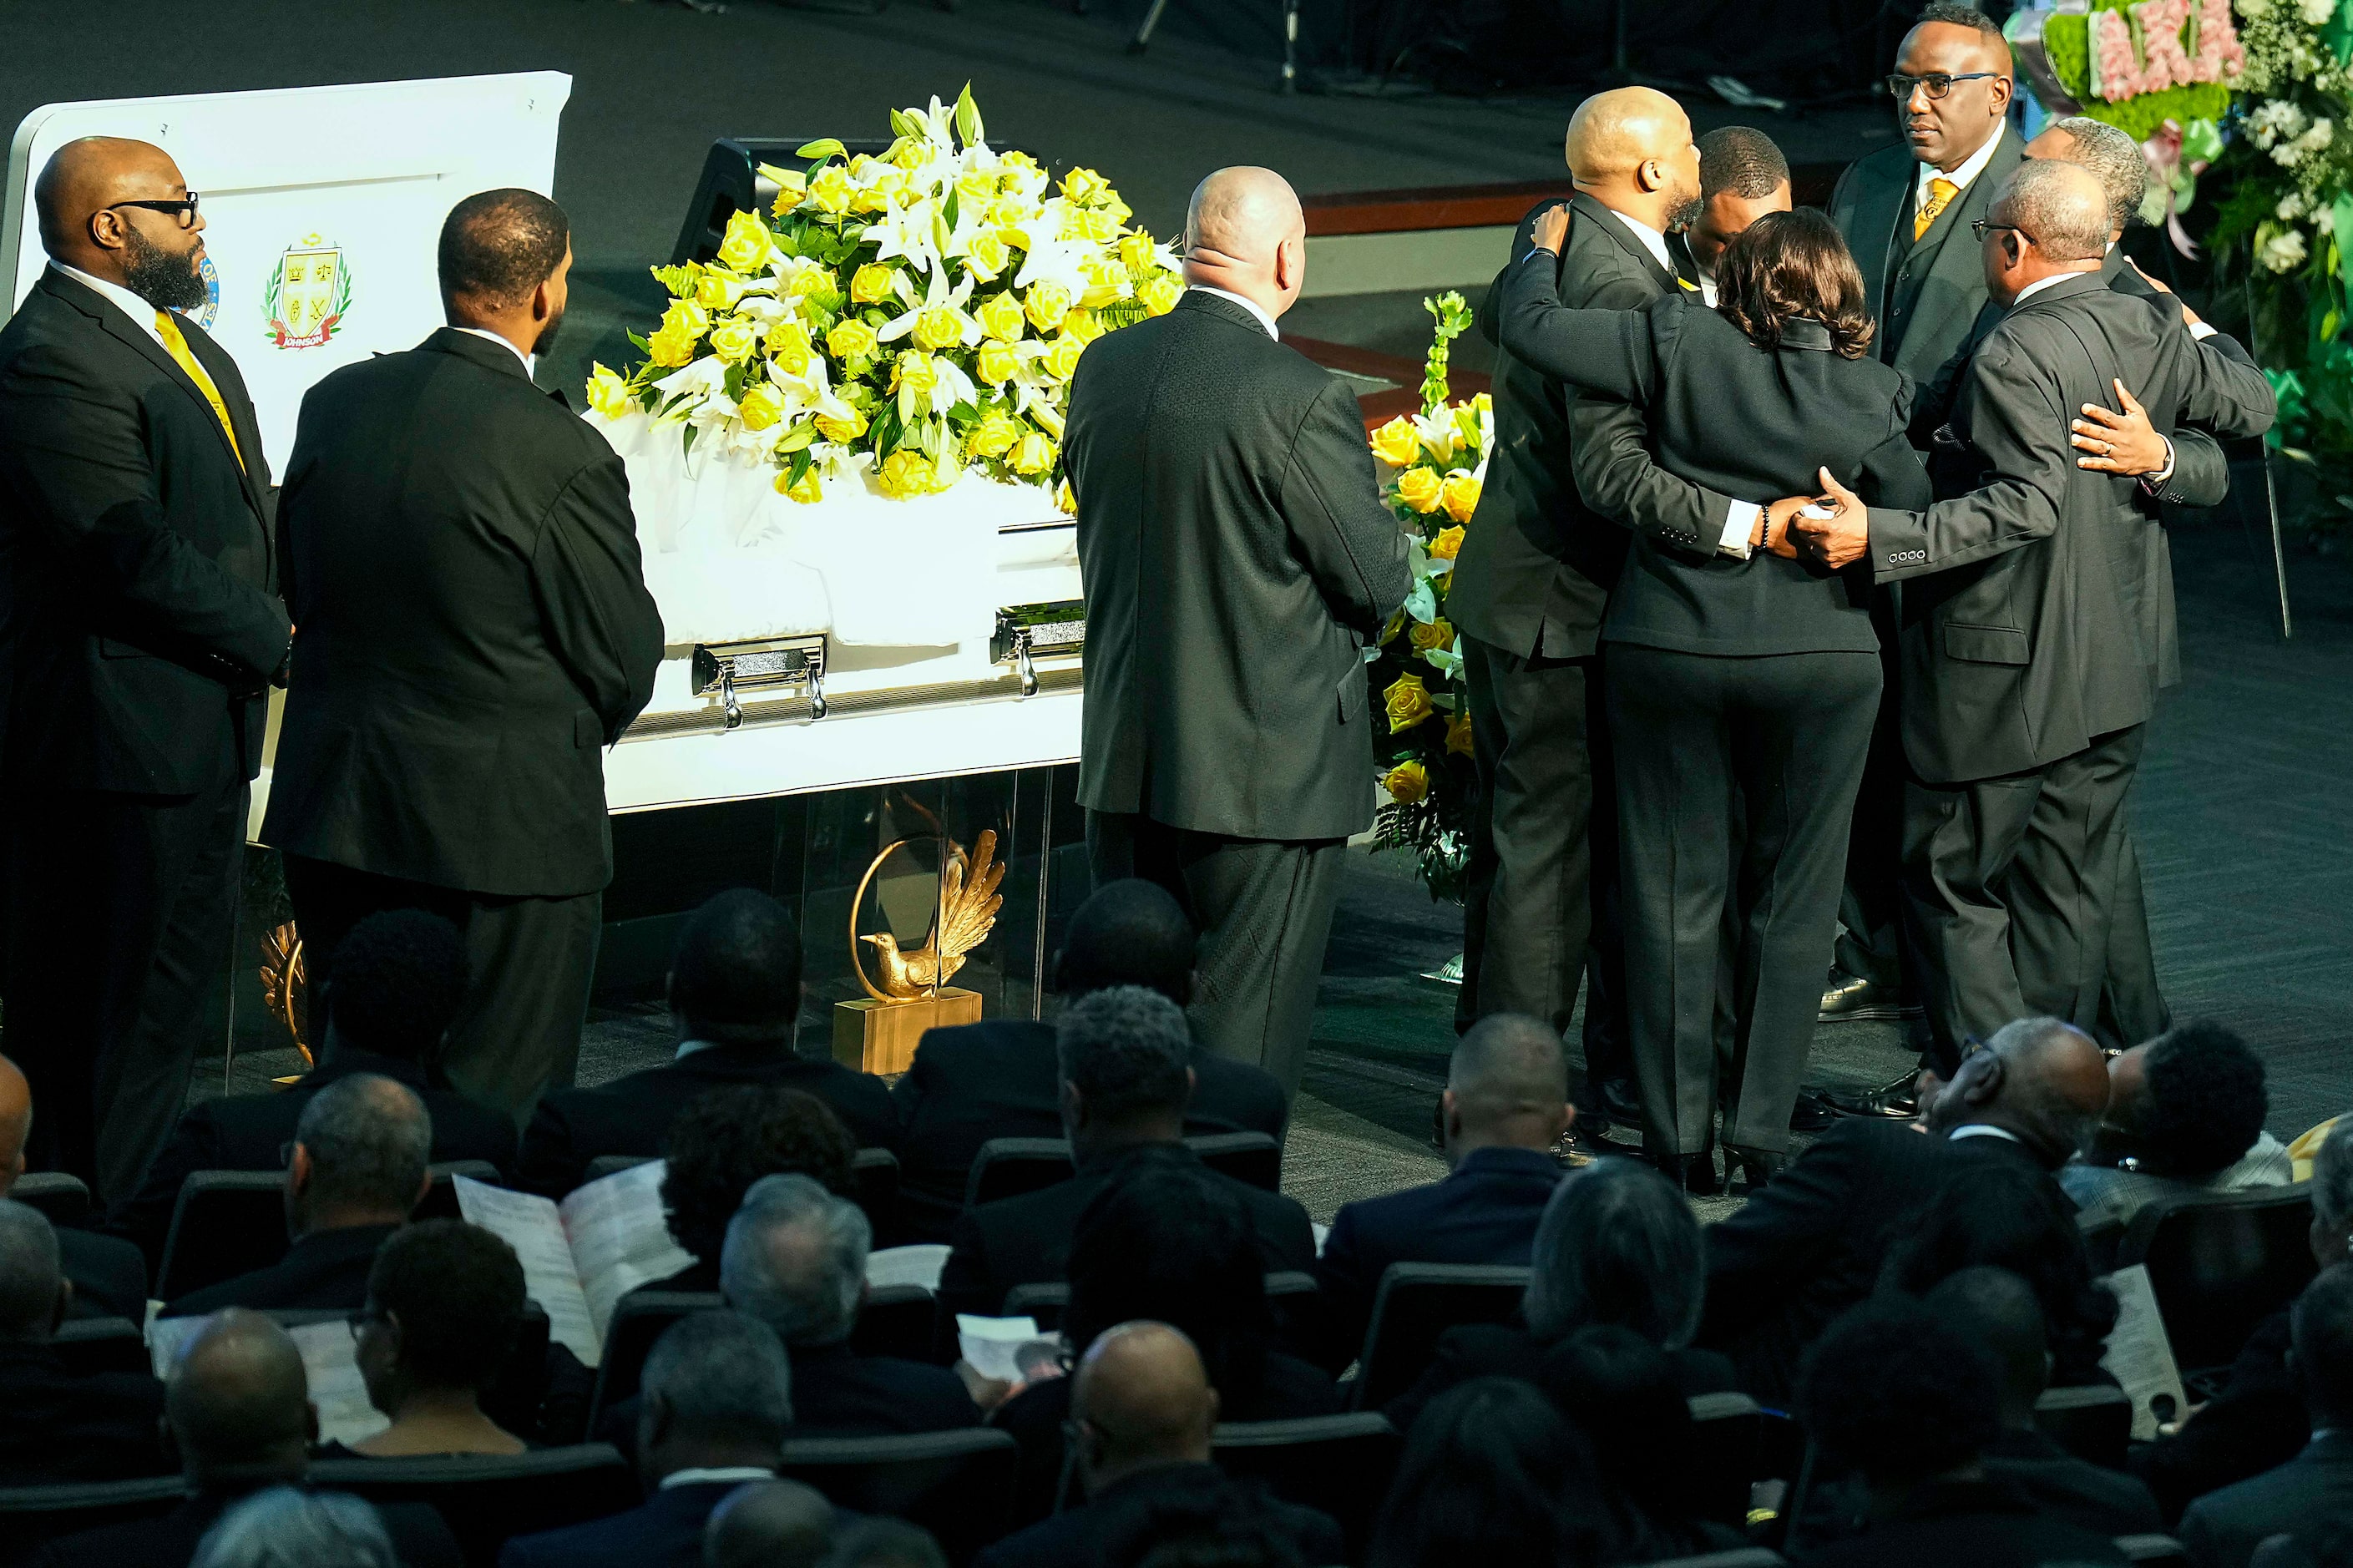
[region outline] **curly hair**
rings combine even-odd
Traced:
[[[856,1141],[832,1110],[810,1093],[776,1085],[750,1084],[711,1090],[690,1101],[669,1130],[661,1194],[672,1237],[701,1261],[716,1263],[722,1257],[727,1227],[752,1184],[765,1175],[795,1172],[809,1175],[833,1192],[849,1194]]]
[[[527,1308],[524,1273],[512,1247],[494,1233],[459,1220],[442,1218],[417,1222],[395,1232],[378,1249],[367,1278],[369,1309],[397,1320],[400,1369],[419,1388],[482,1390],[495,1382],[512,1352]]]
[[[1920,1481],[1973,1460],[1998,1433],[1997,1373],[1986,1353],[1922,1304],[1907,1297],[1881,1294],[1867,1300],[1834,1321],[1812,1346],[1800,1371],[1799,1404],[1806,1427],[1825,1450],[1877,1481]]]
[[[1192,1341],[1229,1407],[1245,1404],[1261,1386],[1273,1327],[1264,1292],[1264,1265],[1248,1208],[1229,1185],[1205,1169],[1145,1157],[1131,1173],[1115,1177],[1091,1199],[1074,1225],[1067,1269],[1071,1291],[1062,1330],[1074,1355],[1081,1355],[1103,1333],[1123,1322],[1147,1318],[1171,1325]]]
[[[2240,1035],[2217,1022],[2197,1021],[2176,1027],[2149,1043],[2144,1060],[2147,1096],[2138,1140],[2161,1174],[2194,1177],[2219,1173],[2242,1158],[2261,1134],[2269,1111],[2263,1064]]]
[[[1439,1564],[1514,1562],[1544,1564],[1620,1560],[1588,1443],[1533,1385],[1515,1379],[1487,1375],[1465,1383],[1433,1400],[1411,1426],[1389,1492],[1374,1525],[1368,1568],[1435,1568]]]
[[[1848,360],[1863,358],[1876,329],[1867,310],[1864,280],[1842,235],[1825,215],[1812,208],[1764,215],[1729,242],[1717,264],[1718,310],[1764,350],[1777,349],[1792,320],[1811,320],[1828,330],[1833,351]]]

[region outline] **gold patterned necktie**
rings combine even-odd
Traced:
[[[1915,217],[1914,235],[1915,244],[1923,238],[1960,189],[1955,183],[1939,176],[1931,179],[1927,203],[1919,208]]]
[[[244,462],[226,405],[215,384],[190,350],[175,319],[169,310],[158,310],[155,321],[156,330],[170,355],[192,379],[211,406],[242,469]]]

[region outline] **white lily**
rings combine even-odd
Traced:
[[[897,290],[908,309],[876,331],[878,342],[892,342],[912,333],[926,314],[943,310],[952,313],[959,327],[959,342],[967,348],[977,343],[983,335],[980,325],[965,308],[976,286],[970,275],[952,286],[948,284],[944,266],[931,271],[922,300],[918,300],[904,272],[897,276]]]
[[[916,268],[930,274],[940,269],[941,256],[938,242],[943,207],[935,196],[925,195],[902,206],[895,205],[867,225],[861,237],[877,242],[877,261],[903,256]]]

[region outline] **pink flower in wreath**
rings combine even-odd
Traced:
[[[2129,24],[2123,13],[2112,9],[2094,12],[2091,22],[2094,89],[2099,97],[2113,103],[2138,95],[2144,89],[2142,74],[2132,39]]]
[[[2147,92],[2192,84],[2196,79],[2194,66],[2184,47],[2181,36],[2190,18],[2191,0],[2143,0],[2131,8],[2140,23],[2145,58],[2140,90]]]
[[[2245,52],[2236,35],[2230,0],[2200,0],[2195,67],[2198,81],[2217,81],[2242,74],[2245,67]]]

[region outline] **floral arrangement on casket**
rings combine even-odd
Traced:
[[[1484,392],[1462,403],[1449,402],[1449,342],[1470,324],[1472,315],[1461,295],[1451,292],[1423,301],[1437,324],[1425,368],[1420,415],[1394,418],[1372,433],[1369,445],[1380,470],[1382,496],[1407,532],[1415,583],[1404,605],[1384,628],[1378,647],[1366,650],[1372,700],[1383,716],[1386,732],[1375,742],[1381,784],[1388,797],[1376,816],[1376,845],[1413,849],[1433,899],[1461,900],[1475,788],[1471,721],[1459,636],[1442,612],[1451,570],[1479,499],[1493,439],[1492,400]]]

